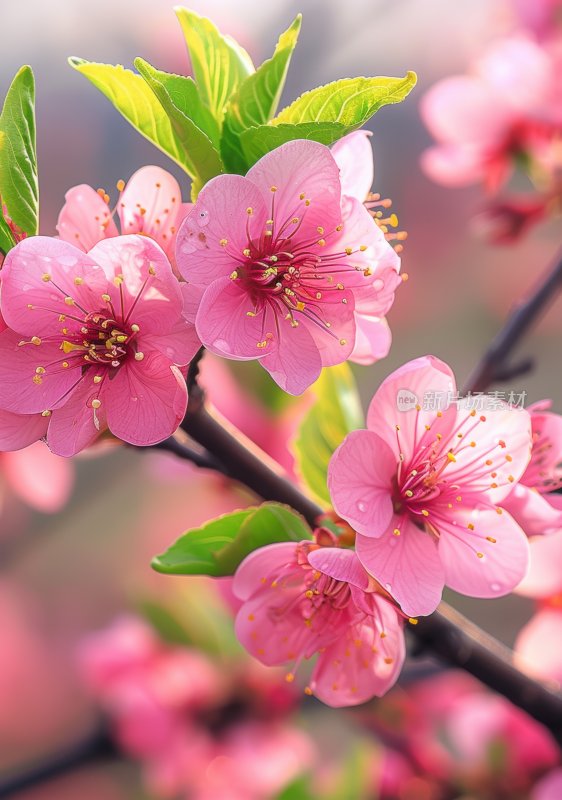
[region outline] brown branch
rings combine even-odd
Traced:
[[[411,627],[411,633],[421,645],[449,664],[465,670],[521,708],[549,729],[562,746],[562,698],[543,685],[530,678],[515,667],[511,653],[453,609],[442,602],[440,609]],[[194,407],[189,408],[182,427],[192,438],[223,463],[233,477],[263,499],[277,501],[289,505],[302,514],[312,527],[318,517],[324,511],[301,492],[283,473],[268,466],[258,451],[246,448],[239,438],[225,428],[200,402]]]

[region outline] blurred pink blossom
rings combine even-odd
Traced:
[[[368,408],[367,429],[351,432],[335,452],[329,465],[328,484],[335,509],[357,532],[356,548],[358,556],[369,573],[395,598],[405,613],[412,616],[431,613],[439,604],[444,584],[468,596],[495,597],[509,593],[522,579],[528,564],[528,542],[520,527],[499,505],[523,473],[530,459],[530,419],[527,411],[502,405],[483,414],[475,411],[468,402],[448,403],[456,393],[455,379],[450,367],[431,355],[409,362],[394,372],[381,385]]]
[[[13,491],[18,497],[31,507],[43,512],[53,513],[61,509],[68,499],[74,482],[74,467],[68,460],[52,454],[43,443],[37,442],[28,447],[14,452],[4,453],[0,458],[0,466],[3,478],[9,490]]]
[[[519,34],[495,42],[473,65],[470,74],[446,78],[432,87],[422,99],[421,116],[438,143],[423,154],[422,165],[429,176],[437,182],[452,186],[483,182],[489,190],[494,191],[507,180],[516,160],[528,159],[548,171],[560,165],[554,153],[562,127],[562,79],[560,45],[555,42],[542,46],[525,36]]]

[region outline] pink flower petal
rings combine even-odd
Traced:
[[[501,97],[482,79],[469,76],[453,76],[440,81],[436,84],[423,96],[420,108],[422,118],[430,131],[438,141],[451,144],[472,145],[485,149],[495,148],[508,131],[513,119],[513,113],[502,101]]]
[[[405,657],[404,640],[401,623],[395,610],[384,600],[379,603],[381,616],[376,627],[374,618],[363,624],[358,624],[350,629],[320,655],[312,676],[311,687],[315,695],[325,703],[333,707],[351,706],[365,702],[375,696],[381,697],[394,685],[400,673]],[[386,636],[381,639],[380,634],[383,630]],[[383,611],[385,605],[387,610]]]
[[[557,532],[562,530],[562,509],[557,507],[550,500],[556,501],[561,495],[547,494],[541,494],[537,491],[519,482],[507,497],[503,499],[502,504],[520,526],[528,537],[535,537],[545,535],[549,538]]]
[[[332,146],[331,152],[340,170],[341,194],[357,198],[361,203],[365,200],[371,189],[374,178],[374,166],[372,149],[369,139],[371,135],[370,131],[358,130],[345,136]]]
[[[352,525],[357,532],[369,537],[380,537],[386,532],[393,514],[392,495],[392,481],[397,469],[397,458],[383,439],[370,431],[359,430],[349,434],[333,455],[328,468],[328,485],[332,501],[338,514]]]
[[[296,562],[296,544],[292,542],[280,542],[257,549],[245,558],[236,571],[233,580],[232,589],[237,598],[244,600],[248,600],[262,582],[262,578],[267,578],[271,573],[288,565]]]
[[[61,238],[77,247],[87,253],[95,244],[103,239],[119,235],[107,204],[98,193],[90,185],[82,184],[72,188],[65,194],[65,203],[58,217],[57,229]]]
[[[108,427],[117,438],[138,446],[145,446],[157,443],[171,436],[177,429],[185,414],[187,403],[187,392],[184,379],[179,370],[159,354],[153,352],[147,354],[142,361],[128,361],[116,374],[112,380],[110,389],[103,388],[102,402],[105,406]]]
[[[217,354],[243,360],[261,357],[277,346],[277,331],[273,312],[268,307],[264,310],[260,309],[255,313],[250,295],[242,286],[226,277],[222,277],[213,282],[203,295],[196,318],[197,333],[204,345]],[[260,346],[260,342],[266,342],[268,346]]]
[[[372,319],[365,316],[358,316],[357,321],[357,330],[355,344],[354,348],[349,358],[354,363],[367,366],[387,356],[390,350],[392,339],[392,335],[386,319],[373,317]]]
[[[530,561],[528,573],[517,587],[516,593],[535,598],[545,598],[562,593],[562,529],[554,533],[544,536],[533,537],[530,541]],[[560,508],[561,495],[555,495]]]
[[[482,181],[486,174],[486,155],[479,149],[475,147],[456,145],[442,145],[431,147],[422,153],[420,161],[422,169],[429,178],[438,183],[448,187],[458,187],[467,186]]]
[[[152,240],[144,236],[130,235],[106,240],[97,244],[89,254],[94,261],[99,264],[107,277],[108,284],[105,290],[110,297],[114,308],[130,322],[139,325],[142,334],[167,334],[182,312],[184,303],[178,280],[174,275],[170,264],[162,249]]]
[[[247,227],[256,238],[263,230],[268,214],[260,191],[253,183],[238,175],[221,175],[208,182],[200,192],[197,202],[182,224],[177,236],[176,247],[176,262],[181,275],[190,283],[207,286],[218,278],[229,276],[235,269],[248,245]],[[252,215],[248,214],[247,209],[252,209]]]
[[[308,562],[312,567],[333,578],[350,584],[366,591],[369,585],[369,577],[359,561],[356,554],[353,550],[335,547],[321,547],[310,552],[308,556]]]
[[[107,428],[106,415],[106,408],[104,404],[94,412],[91,402],[100,395],[98,388],[93,382],[91,375],[87,375],[76,388],[62,408],[55,410],[51,417],[47,437],[47,443],[54,454],[65,457],[70,457],[75,455],[93,444],[103,431]]]
[[[140,233],[155,240],[168,255],[172,254],[174,236],[185,213],[182,207],[180,186],[174,176],[162,168],[150,165],[137,170],[129,180],[120,198],[117,209],[121,223],[122,234],[133,234]]]
[[[366,426],[385,440],[396,455],[403,453],[407,462],[426,434],[426,425],[436,424],[437,410],[446,408],[448,392],[454,394],[456,390],[455,378],[449,366],[433,356],[426,356],[408,362],[386,378],[374,396],[369,407]],[[444,415],[439,421],[439,430],[444,438],[454,424],[454,417]],[[424,409],[424,396],[429,399],[428,408]],[[435,433],[431,432],[431,440],[435,438]],[[416,410],[416,404],[422,407]]]
[[[280,146],[263,157],[251,168],[246,177],[260,189],[266,207],[279,226],[295,217],[302,218],[299,234],[304,240],[318,238],[318,227],[323,228],[326,233],[333,232],[342,219],[340,206],[341,190],[338,166],[329,149],[323,145],[309,140],[294,140]],[[311,202],[308,206],[304,206],[305,199]],[[273,186],[277,191],[271,192]]]
[[[9,329],[0,334],[0,407],[8,411],[25,414],[33,414],[59,407],[64,400],[65,396],[81,379],[81,365],[62,368],[61,364],[64,357],[57,342],[42,341],[37,345],[31,343],[20,346],[21,337]],[[44,370],[43,374],[38,374],[37,369]]]
[[[68,462],[52,454],[44,443],[37,442],[27,448],[4,456],[3,465],[3,473],[11,488],[29,505],[41,511],[51,513],[58,511],[66,502],[70,494],[74,477],[73,466]]]
[[[40,414],[32,414],[26,415],[0,410],[0,451],[15,451],[27,447],[45,436],[49,421],[48,417],[44,417]]]
[[[453,442],[455,460],[447,465],[447,482],[462,485],[464,492],[485,492],[490,503],[500,503],[510,492],[526,470],[531,454],[531,418],[526,410],[499,403],[490,397],[485,396],[479,399],[478,412],[471,408],[472,403],[468,400],[459,403],[455,431],[460,441]]]
[[[398,602],[405,614],[413,617],[432,613],[437,607],[440,601],[445,580],[444,572],[436,542],[429,534],[421,530],[406,517],[395,516],[385,534],[379,538],[374,538],[358,535],[356,542],[357,555],[365,568],[389,593]],[[394,528],[401,530],[398,537],[393,532]]]
[[[324,300],[323,313],[325,321],[331,325],[328,330],[318,325],[314,313],[310,318],[306,316],[306,310],[299,318],[299,325],[304,325],[315,342],[321,357],[323,367],[331,366],[342,363],[351,355],[356,337],[356,320],[354,310],[354,293],[350,291],[339,291]]]
[[[527,570],[529,559],[529,543],[524,533],[507,512],[498,515],[495,508],[477,507],[476,499],[468,508],[455,510],[454,519],[433,518],[433,523],[440,533],[439,552],[445,571],[445,582],[452,589],[466,595],[487,598],[503,596],[511,592],[521,581]],[[469,523],[474,526],[474,530],[468,528]]]
[[[300,395],[319,377],[322,367],[322,361],[317,345],[305,326],[301,324],[294,328],[288,325],[284,330],[281,323],[279,331],[280,336],[277,349],[268,353],[260,360],[260,364],[269,372],[278,385],[288,393],[294,395]]]
[[[67,242],[43,236],[36,236],[25,239],[9,252],[3,265],[1,307],[5,322],[13,329],[26,336],[60,335],[62,325],[59,315],[72,315],[73,306],[89,309],[99,307],[101,295],[107,288],[107,281],[103,272],[89,256]],[[74,323],[70,318],[64,322],[70,328]]]
[[[544,608],[534,615],[530,621],[520,632],[516,641],[515,650],[519,666],[527,672],[541,679],[562,682],[562,611],[557,608]]]

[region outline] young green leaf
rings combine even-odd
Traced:
[[[199,99],[195,85],[191,79],[169,74],[156,69],[142,59],[136,58],[135,65],[161,105],[170,121],[174,134],[183,147],[183,156],[187,165],[187,170],[194,180],[193,193],[195,198],[200,188],[210,179],[223,172],[223,165],[219,154],[210,137],[201,126],[210,131],[212,137],[218,140],[218,127],[215,120]]]
[[[327,487],[327,474],[328,464],[333,453],[348,433],[364,426],[364,419],[354,378],[347,362],[333,367],[325,368],[316,383],[312,387],[317,399],[302,421],[294,445],[298,470],[307,485],[322,502],[331,503]]]
[[[4,218],[0,208],[0,253],[6,254],[11,248],[15,246],[15,241],[11,231],[7,223]]]
[[[240,141],[245,158],[249,167],[267,153],[287,142],[296,139],[309,139],[330,146],[348,132],[345,126],[339,123],[327,122],[312,122],[312,123],[273,125],[263,125],[243,131],[240,136]]]
[[[69,62],[71,66],[84,76],[103,93],[132,126],[165,153],[195,179],[199,176],[190,153],[187,152],[185,143],[178,134],[160,102],[142,76],[122,67],[85,61],[78,58],[70,58]]]
[[[303,16],[299,14],[288,29],[280,37],[272,57],[261,64],[259,68],[245,79],[227,105],[224,121],[222,144],[222,153],[225,163],[230,171],[243,174],[247,170],[248,164],[240,142],[240,134],[246,129],[266,124],[276,112],[284,85],[292,54],[296,46]]]
[[[159,83],[169,97],[169,101],[185,116],[189,118],[211,141],[218,151],[220,144],[220,132],[218,124],[208,107],[202,102],[196,85],[192,78],[165,72],[157,69],[141,58],[136,58],[133,64],[152,89],[151,81]]]
[[[345,126],[347,133],[365,124],[382,106],[403,101],[418,81],[415,72],[408,72],[404,78],[379,77],[369,78],[360,77],[340,80],[312,90],[305,93],[283,110],[272,121],[272,125],[289,124],[297,124],[309,122],[333,122]]]
[[[176,6],[175,11],[185,37],[198,90],[203,101],[210,109],[221,126],[225,109],[229,100],[239,86],[255,69],[247,52],[230,37],[222,35],[211,21],[182,6]]]
[[[35,106],[35,86],[33,72],[29,66],[23,66],[17,73],[7,93],[0,118],[0,196],[10,218],[20,229],[29,235],[35,235],[38,231],[38,184],[36,150]],[[3,244],[9,243],[4,229],[1,235]]]
[[[184,534],[163,554],[155,557],[151,564],[156,571],[168,574],[202,574],[218,577],[232,575],[242,560],[255,549],[275,542],[298,541],[311,538],[310,528],[301,516],[288,507],[274,503],[266,503],[260,506],[233,512],[222,516]]]

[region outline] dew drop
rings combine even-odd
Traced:
[[[497,592],[502,590],[502,585],[496,582],[490,584],[490,587],[492,591]]]
[[[366,510],[366,506],[364,502],[359,501],[358,503],[357,501],[357,509],[361,512],[365,512]]]
[[[385,585],[384,583],[384,587],[387,592],[391,593],[392,589],[391,585],[390,583],[386,583]]]

